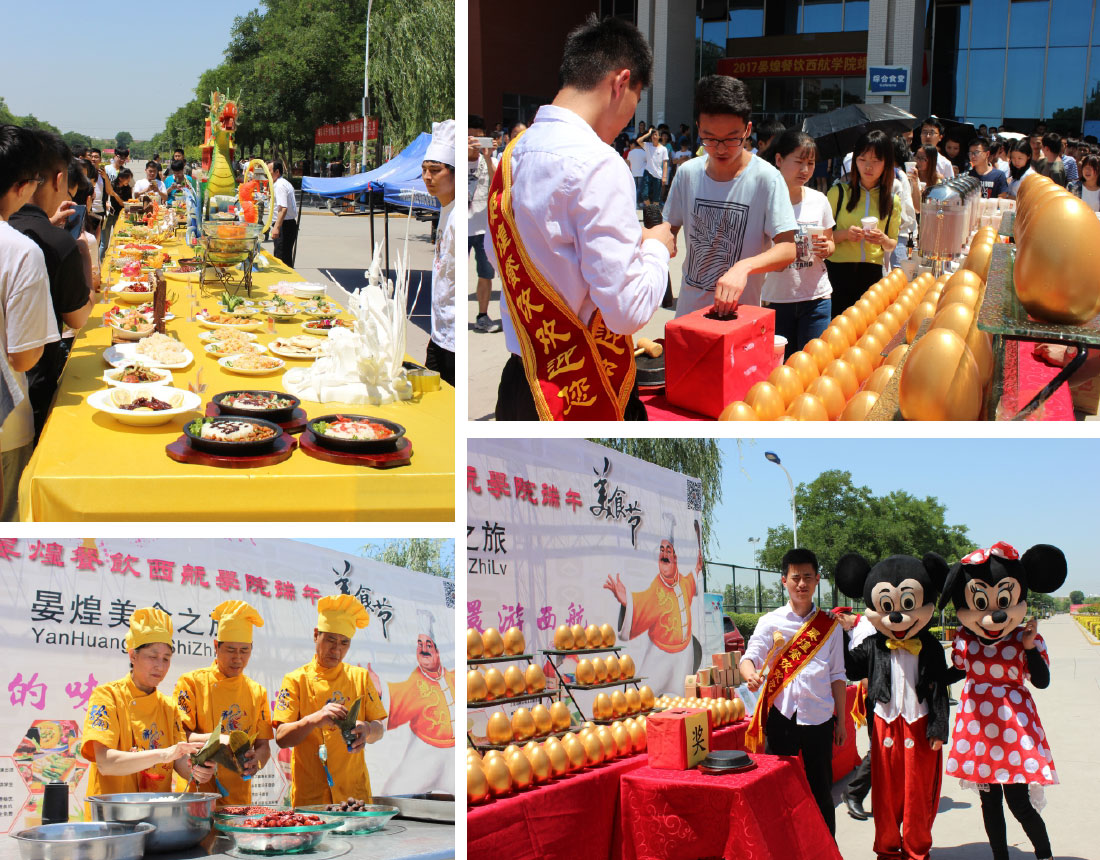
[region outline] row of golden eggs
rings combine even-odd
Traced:
[[[671,697],[665,696],[657,701],[658,706],[666,709],[673,708],[687,708],[706,709],[710,711],[712,716],[711,724],[716,727],[736,722],[744,718],[745,714],[745,707],[740,698],[729,699],[725,698]]]
[[[584,658],[578,661],[575,671],[576,684],[585,686],[633,678],[636,670],[633,659],[628,655],[618,658],[613,655],[607,658]]]
[[[520,707],[509,717],[500,710],[491,714],[487,723],[487,737],[491,744],[505,744],[515,740],[525,741],[533,737],[547,736],[552,732],[566,731],[571,724],[572,719],[568,706],[563,702],[559,701],[551,704],[549,708],[541,703],[533,706],[530,710]]]
[[[585,628],[578,624],[572,626],[564,624],[558,626],[554,633],[553,640],[554,648],[558,650],[577,650],[614,647],[616,639],[615,629],[609,623],[598,626],[593,624]]]
[[[606,720],[636,714],[645,709],[643,705],[640,690],[631,688],[624,691],[617,690],[609,694],[600,692],[595,698],[593,706],[593,715],[595,719]]]
[[[475,628],[467,628],[467,659],[494,658],[501,657],[505,655],[516,655],[524,653],[525,647],[525,641],[522,631],[517,627],[512,626],[503,635],[495,628],[487,628],[484,632],[480,632]]]
[[[514,665],[508,666],[503,672],[494,666],[483,671],[479,669],[470,669],[467,674],[467,702],[491,701],[502,698],[541,693],[546,687],[546,678],[541,668],[533,663],[522,669]]]

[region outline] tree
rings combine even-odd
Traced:
[[[597,438],[589,440],[628,455],[702,480],[703,498],[701,515],[702,542],[705,553],[713,552],[720,543],[711,525],[711,516],[715,505],[722,498],[722,453],[715,439],[636,438],[626,439]]]
[[[1085,596],[1083,592],[1079,590],[1070,591],[1069,600],[1071,604],[1080,604],[1085,602]]]
[[[919,499],[902,490],[896,490],[880,497],[873,496],[869,488],[854,485],[850,471],[830,470],[822,473],[809,484],[800,483],[795,491],[800,544],[816,552],[824,576],[833,570],[838,559],[847,552],[858,552],[873,562],[893,554],[921,555],[929,551],[937,552],[952,563],[974,547],[965,525],[948,525],[945,520],[946,507],[934,497]],[[763,566],[778,570],[783,555],[792,545],[791,527],[786,524],[768,528],[765,548],[760,552]]]
[[[71,148],[81,144],[86,148],[97,145],[90,136],[74,131],[70,131],[65,133],[61,136],[65,143]]]
[[[422,538],[395,539],[387,545],[366,544],[361,548],[364,556],[389,564],[445,578],[454,579],[454,545],[452,541],[444,539]]]
[[[116,148],[125,149],[129,148],[133,141],[133,135],[126,131],[121,131],[115,135],[115,144]]]

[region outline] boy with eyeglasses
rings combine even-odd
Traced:
[[[1008,192],[1008,182],[1003,172],[990,164],[990,144],[987,138],[980,137],[970,142],[969,146],[970,174],[978,178],[981,185],[981,196],[986,199],[997,198]]]
[[[731,312],[741,303],[759,306],[764,273],[786,269],[796,258],[795,232],[798,227],[786,185],[776,167],[753,155],[745,144],[751,141],[751,98],[746,84],[729,76],[711,75],[698,81],[695,96],[695,116],[706,157],[689,160],[677,170],[664,210],[664,220],[671,225],[674,238],[683,227],[686,233],[687,253],[676,311],[677,318],[713,304],[719,313]]]

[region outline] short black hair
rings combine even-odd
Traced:
[[[970,141],[968,148],[977,145],[983,150],[987,152],[991,151],[991,144],[988,138],[983,136],[979,136]]]
[[[785,578],[789,570],[792,565],[810,564],[813,568],[814,574],[819,573],[819,564],[816,555],[809,549],[796,547],[786,552],[781,561],[781,575]]]
[[[74,195],[85,194],[91,189],[92,184],[87,174],[87,164],[81,158],[74,158],[69,164],[69,169],[68,184],[70,188],[75,187]]]
[[[173,150],[173,156],[175,153],[179,153],[182,155],[186,153],[182,147],[178,147]]]
[[[134,177],[132,171],[128,168],[122,168],[117,175],[117,179],[120,180]]]
[[[41,171],[49,179],[58,172],[67,171],[70,163],[73,159],[73,154],[70,148],[61,137],[51,132],[43,131],[35,131],[42,149]]]
[[[594,90],[608,73],[629,68],[632,87],[640,83],[644,89],[652,84],[653,64],[652,50],[642,34],[634,24],[617,17],[609,17],[600,21],[593,12],[585,22],[571,31],[567,37],[559,73],[560,88],[569,87],[582,91]]]
[[[739,116],[747,125],[750,119],[752,107],[751,94],[747,87],[741,80],[725,75],[709,75],[700,79],[696,85],[694,107],[694,116],[697,122],[701,114],[719,115],[723,114]]]
[[[42,168],[42,145],[37,135],[31,130],[12,125],[0,125],[0,195],[4,195],[14,186],[37,178]]]
[[[758,142],[765,142],[770,141],[778,135],[782,135],[787,129],[783,123],[775,119],[762,120],[762,121],[756,125],[756,129]]]
[[[130,150],[127,148],[117,148],[113,151],[115,155],[120,156],[124,158],[128,158],[130,154]]]
[[[174,159],[170,164],[170,169],[174,172],[178,172],[186,170],[186,162],[182,159]]]
[[[87,153],[95,153],[101,156],[102,152],[100,148],[96,147],[90,147],[87,149]]]
[[[1062,140],[1059,134],[1055,132],[1050,132],[1042,135],[1042,145],[1049,149],[1056,155],[1060,155],[1062,151]]]
[[[925,126],[934,126],[942,136],[944,127],[941,121],[935,116],[930,116],[921,123],[921,129]]]
[[[484,130],[485,126],[483,117],[478,115],[470,114],[468,117],[468,128],[480,129]]]
[[[82,158],[86,155],[87,151],[87,147],[82,144],[77,144],[72,147],[73,156],[77,158]]]
[[[273,161],[271,166],[272,172],[278,171],[282,176],[285,172],[283,163],[279,160]]]

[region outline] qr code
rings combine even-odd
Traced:
[[[686,483],[686,499],[688,508],[697,511],[702,511],[703,495],[703,489],[701,480],[691,478],[687,478]]]
[[[455,605],[455,582],[451,579],[447,579],[443,582],[445,602],[447,608],[453,609]]]

